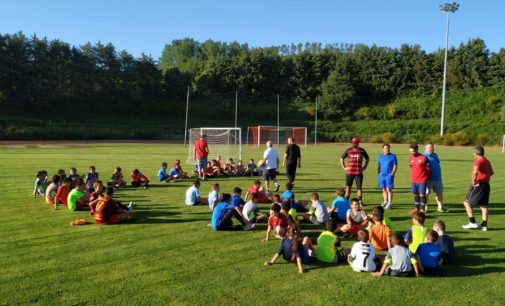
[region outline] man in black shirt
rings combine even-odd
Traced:
[[[298,145],[294,143],[294,138],[290,136],[287,140],[288,144],[285,151],[283,162],[283,166],[286,166],[286,172],[288,179],[289,183],[294,183],[295,178],[296,174],[296,167],[301,168],[301,156],[300,149]]]

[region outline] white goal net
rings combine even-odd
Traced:
[[[225,128],[227,127],[215,128],[202,127],[200,128],[193,128],[189,129],[189,147],[187,163],[190,164],[195,164],[194,155],[194,142],[203,135],[207,135],[207,142],[209,149],[208,161],[215,159],[219,156],[221,156],[221,162],[224,163],[230,158],[232,158],[236,161],[242,158],[241,128]]]

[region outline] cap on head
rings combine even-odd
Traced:
[[[354,144],[360,143],[360,139],[358,137],[354,137],[354,139],[353,137],[351,143]]]

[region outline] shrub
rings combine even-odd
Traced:
[[[442,143],[446,145],[460,145],[464,146],[470,144],[470,139],[467,133],[462,131],[459,131],[455,133],[448,133],[444,135],[442,139]]]
[[[475,137],[475,141],[477,145],[486,145],[488,142],[488,138],[487,134],[479,134]]]

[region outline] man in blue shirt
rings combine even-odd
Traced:
[[[425,151],[423,154],[428,160],[431,166],[431,170],[427,186],[426,194],[428,195],[433,192],[436,194],[436,201],[438,205],[437,211],[444,213],[449,212],[443,206],[443,188],[441,172],[440,160],[437,153],[434,152],[434,146],[431,142],[425,146]]]
[[[383,154],[380,154],[378,158],[378,178],[379,188],[382,188],[384,201],[382,205],[385,209],[389,209],[392,207],[392,203],[394,183],[394,177],[397,170],[397,164],[398,166],[397,158],[395,154],[390,153],[390,144],[383,144],[382,147]]]

